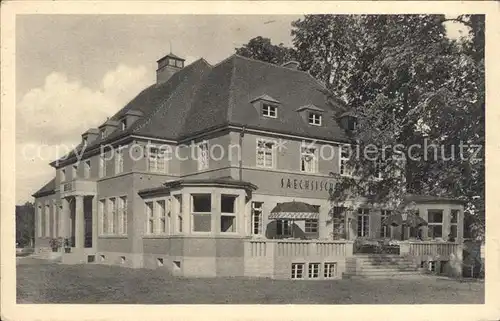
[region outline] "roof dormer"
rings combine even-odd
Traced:
[[[87,145],[91,143],[99,137],[99,129],[95,128],[91,128],[82,134],[82,141],[84,145]]]
[[[120,122],[119,121],[111,120],[108,119],[105,123],[100,126],[99,127],[100,137],[101,139],[105,139],[109,134],[116,130],[120,126]]]
[[[280,102],[277,100],[266,94],[263,95],[256,98],[249,102],[254,106],[261,117],[272,118],[278,118],[279,112],[279,108]]]
[[[123,131],[127,130],[130,126],[143,116],[143,114],[141,111],[133,110],[128,110],[120,120],[120,129]]]
[[[341,113],[337,118],[339,123],[342,128],[348,131],[352,131],[356,130],[357,126],[357,117],[353,111],[348,111]]]
[[[323,124],[323,118],[324,110],[312,104],[311,104],[300,107],[296,111],[300,113],[301,117],[310,125],[317,126],[322,126]]]

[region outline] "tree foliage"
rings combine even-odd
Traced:
[[[18,243],[18,246],[22,247],[31,245],[34,237],[34,228],[35,230],[34,221],[34,205],[27,201],[24,205],[16,206],[16,243]]]
[[[252,39],[246,44],[239,48],[234,49],[238,55],[266,62],[280,65],[286,62],[294,59],[295,53],[293,49],[286,47],[281,43],[278,45],[272,45],[270,38],[264,38],[259,36]]]
[[[460,39],[449,39],[444,23],[449,20],[443,15],[307,15],[303,18],[292,23],[293,48],[270,49],[270,40],[259,37],[240,50],[247,49],[251,58],[280,63],[285,52],[292,52],[303,69],[324,83],[332,100],[342,100],[346,109],[358,116],[358,126],[351,136],[357,147],[347,165],[354,170],[354,177],[339,176],[331,201],[340,202],[348,198],[364,196],[368,202],[400,203],[407,193],[457,197],[466,201],[467,219],[476,235],[484,234],[484,157],[485,135],[484,41],[485,24],[484,15],[463,15],[452,19],[468,28],[468,33]],[[365,152],[369,146],[372,151],[369,158]],[[382,172],[382,179],[373,179]]]

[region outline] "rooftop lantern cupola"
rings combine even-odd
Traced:
[[[174,74],[178,71],[182,69],[184,66],[185,59],[181,58],[177,56],[172,53],[169,53],[162,58],[157,61],[158,66],[156,71],[157,77],[157,84],[165,83]]]

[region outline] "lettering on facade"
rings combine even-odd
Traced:
[[[334,189],[334,183],[332,182],[320,180],[299,179],[281,178],[281,188],[293,189],[298,190],[322,191],[329,191]]]

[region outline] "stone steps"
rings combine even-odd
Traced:
[[[364,255],[357,255],[347,258],[346,263],[346,272],[343,273],[343,277],[348,278],[354,278],[358,277],[367,278],[405,277],[408,276],[421,275],[422,273],[411,259],[395,255],[362,254]]]

